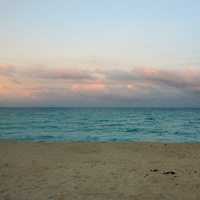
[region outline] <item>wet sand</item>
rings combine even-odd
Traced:
[[[200,200],[200,144],[162,144],[140,143],[26,143],[6,141],[0,141],[0,199],[3,200],[97,200],[180,200]]]

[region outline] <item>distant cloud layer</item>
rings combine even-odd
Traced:
[[[119,70],[103,70],[99,69],[91,70],[72,69],[61,67],[56,67],[52,68],[48,67],[23,67],[7,64],[0,64],[0,105],[42,105],[87,106],[113,106],[117,105],[126,106],[174,106],[178,105],[187,106],[200,106],[200,69],[196,67],[189,67],[170,69],[165,69],[153,67],[134,67],[129,70],[117,69]]]

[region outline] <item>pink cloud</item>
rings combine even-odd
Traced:
[[[9,64],[0,64],[0,75],[3,76],[13,76],[15,74],[16,70],[14,66]]]
[[[71,91],[76,92],[92,92],[96,93],[105,91],[107,88],[106,84],[100,81],[95,81],[97,82],[87,83],[78,83],[72,84],[71,89]]]

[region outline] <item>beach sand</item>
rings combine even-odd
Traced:
[[[7,200],[69,200],[138,200],[200,200],[200,144],[162,144],[140,143],[26,143],[6,141],[0,142],[0,200]]]

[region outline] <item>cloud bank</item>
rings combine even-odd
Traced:
[[[67,106],[170,106],[200,106],[200,69],[197,67],[186,67],[182,68],[166,69],[154,67],[133,67],[129,69],[107,70],[98,69],[90,70],[83,70],[74,68],[56,67],[52,68],[48,67],[23,67],[15,65],[5,64],[0,64],[0,105],[2,106],[9,105],[44,105]]]

